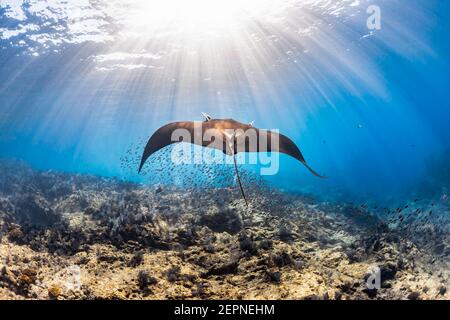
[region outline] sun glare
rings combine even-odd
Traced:
[[[288,0],[142,0],[138,0],[133,6],[135,10],[129,17],[129,21],[131,26],[147,29],[155,28],[159,29],[169,27],[182,29],[182,31],[188,31],[192,29],[219,29],[232,27],[241,22],[250,20],[256,17],[260,17],[267,13],[272,13],[278,9],[283,1],[285,4]]]

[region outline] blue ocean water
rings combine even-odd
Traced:
[[[83,1],[28,1],[8,0],[0,2],[0,157],[21,159],[38,168],[116,177],[126,180],[153,183],[151,169],[143,176],[137,174],[137,168],[122,159],[139,157],[147,138],[159,127],[168,122],[182,120],[201,120],[201,112],[206,112],[215,118],[233,118],[242,122],[254,121],[256,127],[279,130],[297,143],[309,164],[329,179],[323,180],[315,178],[300,164],[287,156],[280,156],[280,170],[275,176],[262,177],[271,185],[282,190],[311,193],[326,198],[339,197],[359,201],[372,200],[399,201],[416,193],[430,169],[430,159],[438,158],[450,149],[450,104],[448,100],[450,85],[450,3],[446,1],[394,0],[352,1],[276,1],[276,8],[271,4],[251,2],[244,8],[235,0],[221,11],[223,16],[209,7],[191,5],[186,16],[176,10],[181,3],[174,1],[174,7],[164,8],[156,1],[97,2]],[[380,7],[381,29],[370,30],[367,25],[369,5]],[[173,165],[168,157],[163,167],[170,172]],[[258,165],[247,165],[246,169],[258,172]],[[171,177],[165,183],[176,183],[176,177]],[[446,191],[436,186],[437,193]]]

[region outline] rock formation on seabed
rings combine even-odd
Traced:
[[[24,165],[2,161],[0,167],[0,299],[7,299],[449,299],[450,228],[448,200],[412,200],[397,208],[377,208],[346,203],[321,202],[305,196],[284,194],[266,189],[252,190],[250,207],[246,208],[237,189],[182,189],[139,185],[91,176],[35,171]]]

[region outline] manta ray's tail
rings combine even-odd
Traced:
[[[240,177],[237,165],[236,158],[236,153],[234,150],[234,145],[233,145],[230,140],[228,143],[228,147],[233,157],[234,166],[237,178],[241,193],[244,199],[246,205],[248,208],[248,203],[245,194]],[[234,141],[235,137],[235,134],[231,135],[233,136],[228,137],[228,139]]]
[[[238,182],[241,192],[242,195],[244,199],[246,206],[248,206],[248,204],[244,191],[240,177],[239,172],[237,166],[236,160],[236,156],[234,152],[233,154],[233,158],[235,170]]]
[[[308,165],[306,161],[302,160],[304,161],[301,161],[302,163],[311,173],[320,178],[325,179],[328,177],[324,176],[323,176],[319,174]]]

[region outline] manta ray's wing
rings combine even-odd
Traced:
[[[138,172],[140,172],[143,166],[146,161],[152,154],[165,147],[171,144],[178,142],[193,142],[194,138],[194,132],[195,122],[187,121],[181,122],[173,122],[165,125],[156,130],[150,138],[147,143],[142,156]],[[187,139],[188,141],[183,140]]]
[[[189,121],[175,122],[164,125],[154,132],[148,141],[144,150],[138,172],[140,172],[147,159],[154,153],[163,148],[174,143],[181,142],[185,142],[195,144],[206,147],[218,149],[226,153],[226,141],[221,130],[215,129],[211,120],[202,122],[196,121]]]
[[[255,131],[256,139],[251,133],[241,136],[237,136],[236,141],[236,152],[278,152],[286,154],[298,160],[314,175],[321,178],[326,178],[319,174],[308,165],[301,152],[295,143],[285,135],[272,131],[254,128],[250,128]],[[251,130],[247,131],[251,132]]]

